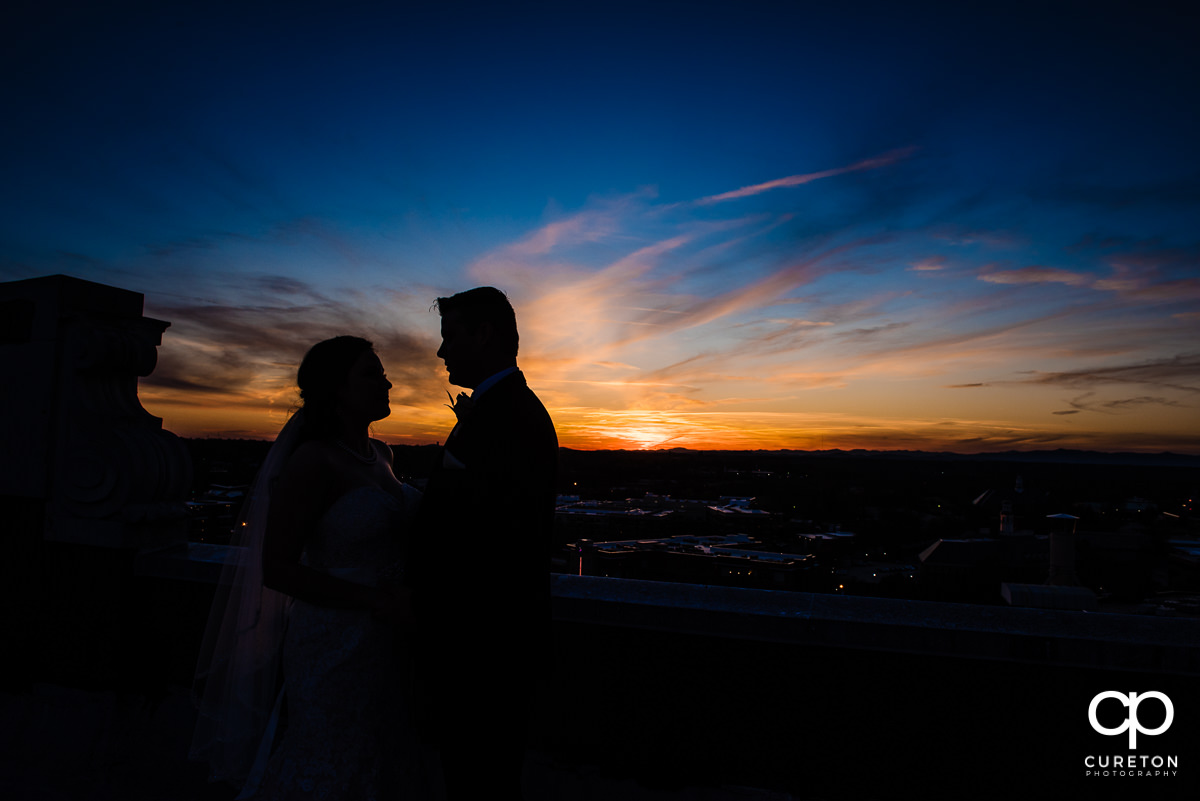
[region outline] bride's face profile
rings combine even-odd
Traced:
[[[386,418],[390,415],[389,391],[393,385],[387,378],[382,363],[373,350],[366,350],[358,357],[351,368],[337,394],[337,404],[342,413],[357,421],[371,422]]]

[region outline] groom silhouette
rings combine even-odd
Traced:
[[[445,363],[452,384],[474,390],[470,396],[461,393],[452,407],[459,420],[447,439],[428,482],[408,570],[419,639],[416,654],[424,733],[440,747],[448,801],[519,798],[528,718],[539,680],[549,665],[549,558],[556,487],[557,438],[551,418],[516,366],[518,336],[514,310],[503,292],[489,286],[437,299],[443,340],[437,354]]]

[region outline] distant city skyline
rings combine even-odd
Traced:
[[[154,374],[140,382],[141,403],[180,436],[272,438],[298,403],[294,369],[311,343],[349,332],[372,338],[394,384],[391,415],[374,429],[392,444],[442,441],[453,423],[433,298],[485,283],[506,290],[518,311],[522,369],[555,418],[561,444],[574,448],[899,449],[975,452],[1051,449],[1200,453],[1200,59],[1196,18],[1168,4],[1010,4],[965,8],[936,4],[649,3],[595,7],[456,3],[416,7],[376,2],[218,8],[186,3],[23,10],[4,58],[3,95],[11,122],[0,131],[0,281],[63,273],[145,293],[147,315],[169,321]]]

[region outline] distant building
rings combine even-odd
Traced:
[[[825,556],[839,556],[848,555],[855,546],[857,535],[853,532],[837,530],[828,532],[809,532],[797,534],[798,539],[807,547],[810,553]]]
[[[199,497],[187,503],[188,517],[188,540],[195,542],[206,542],[220,544],[230,543],[235,525],[245,500],[248,489],[248,485],[223,485],[215,484],[209,486]]]
[[[787,590],[814,590],[816,582],[813,573],[817,558],[810,555],[780,553],[763,549],[759,541],[747,535],[684,535],[664,538],[581,544],[581,571],[587,575]]]
[[[702,530],[706,533],[722,533],[735,534],[747,529],[753,530],[770,520],[773,516],[763,510],[753,508],[754,497],[721,496],[717,501],[707,500],[679,499],[647,492],[642,498],[628,498],[616,501],[579,500],[577,496],[564,496],[556,510],[556,536],[559,543],[584,539],[604,541],[667,537]]]
[[[995,538],[980,539],[941,539],[919,554],[921,590],[927,599],[960,602],[995,603],[999,601],[999,586],[1001,579],[999,543]]]

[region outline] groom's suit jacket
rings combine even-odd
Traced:
[[[514,372],[481,394],[451,433],[429,478],[407,570],[418,626],[423,635],[417,658],[422,662],[427,690],[435,694],[492,693],[486,687],[493,682],[506,683],[498,692],[512,692],[546,667],[549,651],[549,563],[556,492],[557,440],[552,420],[520,372]],[[450,674],[457,678],[452,688],[441,681]],[[470,677],[466,688],[462,681],[464,668]]]

